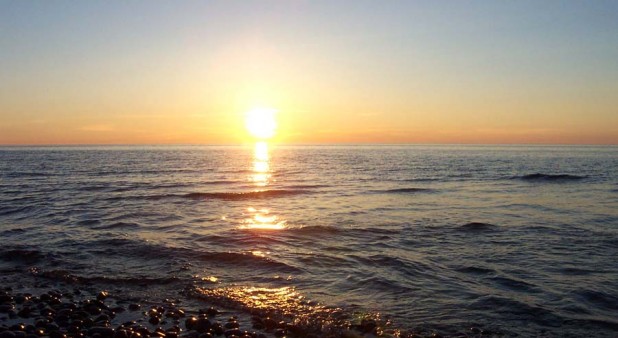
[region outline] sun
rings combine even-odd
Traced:
[[[275,119],[275,114],[277,110],[270,108],[256,108],[247,112],[245,120],[247,131],[253,136],[259,139],[268,139],[274,136],[277,125]]]

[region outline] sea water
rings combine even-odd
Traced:
[[[449,334],[477,324],[504,335],[615,336],[618,332],[618,147],[568,146],[379,146],[284,146],[261,143],[242,146],[0,147],[0,276],[5,287],[32,278],[120,289],[162,297],[190,288],[201,290],[289,290],[314,302],[353,313],[378,313],[400,328],[421,328]],[[233,292],[221,292],[217,297],[235,297]]]

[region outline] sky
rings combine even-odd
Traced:
[[[557,144],[618,144],[618,1],[524,1],[335,1],[282,0],[278,1],[60,1],[0,0],[0,144],[238,144],[252,141],[244,126],[246,113],[257,108],[275,110],[277,127],[273,142],[297,144],[354,143]]]

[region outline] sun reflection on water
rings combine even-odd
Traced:
[[[268,209],[260,209],[258,210],[252,207],[248,207],[247,211],[250,217],[244,219],[241,229],[255,229],[276,230],[280,230],[285,228],[285,221],[280,219],[274,215],[270,215]]]
[[[268,185],[271,177],[270,170],[268,144],[262,141],[256,143],[254,147],[254,152],[253,171],[249,178],[256,186],[263,187]]]
[[[269,149],[268,142],[260,141],[255,143],[253,150],[253,160],[252,171],[248,179],[257,187],[262,189],[271,184],[271,171]],[[285,220],[280,220],[278,216],[271,214],[270,210],[266,208],[262,208],[258,209],[250,205],[246,210],[245,216],[242,221],[241,229],[252,229],[275,230],[280,230],[285,228]]]

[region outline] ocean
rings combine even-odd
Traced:
[[[245,146],[146,146],[0,147],[0,280],[5,287],[91,287],[143,298],[182,297],[205,303],[226,304],[248,312],[257,308],[286,307],[290,314],[310,318],[321,308],[358,316],[370,314],[394,328],[450,336],[475,328],[494,336],[618,337],[618,146],[489,146],[459,145],[289,146],[258,143]]]

